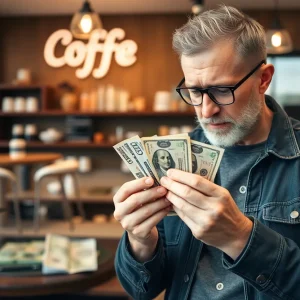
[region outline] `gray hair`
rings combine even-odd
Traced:
[[[173,36],[173,49],[180,55],[191,56],[211,47],[219,41],[228,40],[233,41],[237,53],[243,58],[251,56],[257,57],[260,59],[266,59],[266,49],[265,32],[262,26],[256,21],[233,7],[222,5],[216,9],[206,11],[199,15],[189,19],[187,23],[180,28],[176,30]]]

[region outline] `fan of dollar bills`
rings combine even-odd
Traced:
[[[168,169],[173,168],[200,175],[213,182],[217,173],[224,151],[222,148],[191,140],[188,134],[178,134],[176,135],[145,137],[134,136],[115,145],[114,148],[123,160],[135,178],[150,177],[154,179],[155,185],[160,185],[159,181],[161,177],[165,176]]]

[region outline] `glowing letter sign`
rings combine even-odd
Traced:
[[[47,64],[55,68],[58,68],[67,65],[71,67],[78,67],[75,72],[76,76],[81,79],[88,77],[92,72],[93,78],[103,78],[107,73],[110,66],[113,54],[115,54],[115,60],[120,66],[125,67],[130,66],[136,62],[136,53],[138,48],[136,43],[131,40],[125,40],[119,43],[116,41],[124,39],[125,35],[125,31],[120,28],[115,28],[108,32],[104,29],[94,30],[87,44],[79,40],[73,41],[73,37],[70,31],[65,29],[62,29],[55,32],[49,37],[45,45],[44,52],[44,58]],[[59,42],[64,46],[66,46],[63,57],[55,57],[55,49]],[[93,70],[95,62],[96,55],[99,51],[102,55],[99,66]],[[103,41],[102,43],[98,41]]]

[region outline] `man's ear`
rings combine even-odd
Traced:
[[[260,80],[259,91],[262,94],[264,94],[268,88],[272,80],[273,75],[275,70],[273,65],[271,64],[266,64],[265,66],[264,64],[261,70]]]

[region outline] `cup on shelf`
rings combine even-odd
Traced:
[[[169,126],[165,125],[160,125],[158,129],[158,135],[160,136],[164,136],[169,135],[169,128],[170,130]]]
[[[63,137],[63,133],[59,131],[54,128],[48,128],[47,130],[40,132],[39,136],[40,140],[41,140],[45,143],[54,143],[60,141]]]
[[[23,68],[21,68],[17,70],[16,78],[18,83],[23,84],[30,84],[31,82],[31,71],[29,69]]]
[[[104,134],[101,132],[95,132],[93,136],[93,139],[94,143],[100,144],[101,143],[104,141]]]
[[[158,91],[155,93],[154,100],[154,105],[153,110],[158,112],[161,111],[169,111],[170,109],[171,93],[167,91]]]
[[[12,158],[22,158],[26,156],[26,143],[24,139],[11,139],[9,142],[9,156]]]
[[[117,142],[119,142],[123,140],[124,138],[124,128],[121,126],[117,126],[116,129],[116,136],[115,134]]]
[[[26,102],[24,97],[16,97],[14,100],[14,111],[17,112],[25,112],[26,110]]]
[[[13,112],[14,110],[14,99],[11,97],[4,97],[2,100],[2,111],[5,112]]]
[[[169,128],[169,135],[171,135],[180,134],[181,132],[179,127],[173,126]]]
[[[34,124],[27,124],[25,127],[25,134],[24,134],[26,142],[27,141],[34,141],[38,140],[37,126]]]
[[[137,135],[139,135],[141,138],[142,134],[141,131],[127,131],[125,135],[125,138],[128,139]]]
[[[127,112],[129,109],[129,100],[130,96],[128,91],[121,89],[119,92],[119,111],[122,112]]]
[[[15,139],[23,139],[24,137],[24,126],[21,124],[14,124],[12,128],[12,138]]]
[[[35,97],[27,97],[26,102],[26,112],[37,112],[38,110],[38,99]]]
[[[180,132],[183,133],[188,133],[192,131],[193,129],[193,127],[189,125],[182,125],[180,128]]]

